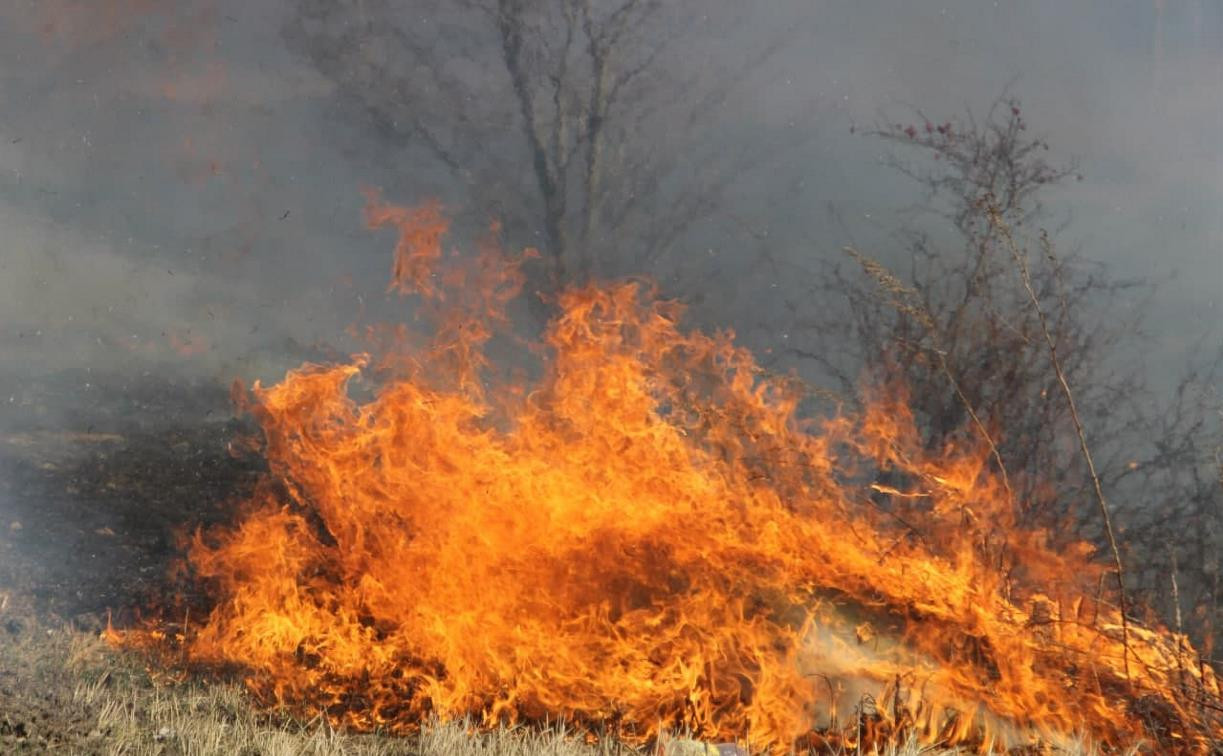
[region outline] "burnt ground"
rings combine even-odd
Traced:
[[[0,380],[0,588],[26,596],[41,614],[89,625],[104,621],[106,611],[127,612],[161,589],[167,569],[175,556],[175,531],[227,519],[235,501],[248,491],[258,471],[250,460],[238,460],[228,452],[228,444],[244,427],[231,410],[227,387],[146,375],[135,379],[100,376],[80,370],[32,380]]]

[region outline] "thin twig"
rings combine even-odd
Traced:
[[[1168,544],[1170,563],[1170,579],[1177,639],[1177,664],[1180,684],[1183,690],[1185,686],[1184,676],[1185,672],[1183,666],[1184,644],[1183,625],[1177,574],[1178,570],[1175,549],[1172,545]]]
[[[1047,318],[1032,284],[1026,258],[1021,252],[1009,225],[1003,218],[990,196],[985,199],[985,207],[990,224],[997,230],[1007,246],[1016,264],[1028,297],[1038,318],[1050,355],[1051,363],[1064,395],[1078,437],[1080,449],[1090,474],[1104,527],[1115,565],[1119,595],[1120,619],[1123,648],[1123,663],[1126,680],[1130,681],[1129,661],[1127,603],[1124,579],[1124,568],[1116,538],[1106,497],[1092,457],[1084,428],[1079,415],[1073,393],[1065,376],[1057,350],[1057,346],[1049,327]],[[1047,255],[1052,259],[1053,251],[1047,236],[1042,235],[1042,245]]]

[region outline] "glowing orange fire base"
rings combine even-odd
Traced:
[[[990,470],[988,453],[970,443],[932,453],[921,447],[901,391],[874,397],[860,415],[817,422],[800,418],[795,383],[765,375],[730,335],[680,331],[679,308],[628,282],[561,292],[544,339],[542,378],[531,384],[491,385],[484,346],[507,328],[504,308],[522,286],[521,259],[506,258],[488,241],[474,260],[442,253],[446,223],[438,207],[396,208],[370,196],[368,220],[399,229],[393,288],[417,293],[437,328],[431,344],[330,366],[304,365],[276,385],[240,393],[262,428],[269,472],[236,526],[195,534],[185,561],[215,602],[206,620],[187,631],[182,647],[191,663],[240,665],[259,699],[351,727],[411,731],[425,718],[473,715],[486,724],[563,719],[640,742],[679,726],[710,740],[740,740],[762,749],[870,745],[897,733],[917,733],[925,742],[970,743],[987,750],[1025,739],[1080,733],[1097,743],[1119,745],[1145,740],[1190,751],[1221,734],[1218,683],[1182,637],[1134,628],[1124,655],[1117,611],[1097,596],[1101,571],[1086,545],[1052,546],[1047,533],[1019,528],[1009,496]]]

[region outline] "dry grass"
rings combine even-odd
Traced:
[[[137,756],[206,756],[210,755],[277,756],[299,754],[315,756],[417,754],[460,756],[550,754],[557,756],[632,756],[643,751],[609,740],[589,744],[561,725],[542,731],[522,727],[481,734],[460,723],[435,723],[414,737],[341,733],[318,721],[302,722],[258,711],[241,687],[232,683],[196,681],[179,682],[155,680],[134,655],[116,652],[94,633],[61,626],[49,628],[8,611],[0,619],[0,752],[13,753],[122,754]],[[660,750],[667,756],[712,756],[734,752],[677,737]],[[914,742],[885,751],[886,756],[910,756],[960,753],[953,751],[923,748]],[[1070,745],[1054,752],[1083,755],[1089,751]]]
[[[18,621],[19,629],[0,638],[0,677],[4,679],[0,751],[36,753],[129,754],[134,756],[207,755],[287,756],[291,754],[383,756],[393,754],[555,754],[565,756],[636,753],[630,747],[609,742],[590,745],[559,727],[544,732],[516,729],[480,734],[470,733],[462,723],[435,724],[414,738],[338,732],[320,721],[302,722],[258,711],[239,684],[199,682],[156,681],[132,654],[118,653],[96,635],[65,627],[48,628]]]

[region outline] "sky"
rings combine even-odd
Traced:
[[[0,10],[0,365],[34,376],[75,368],[103,371],[175,370],[216,381],[271,379],[324,346],[344,345],[344,328],[358,319],[404,317],[404,305],[385,296],[392,238],[363,228],[361,186],[380,186],[393,201],[414,202],[440,192],[460,206],[465,194],[384,132],[297,48],[286,33],[309,0],[12,0]],[[862,136],[859,127],[915,104],[931,115],[983,110],[1008,87],[1056,157],[1076,161],[1084,179],[1054,191],[1046,203],[1070,221],[1062,238],[1121,277],[1158,281],[1146,326],[1150,348],[1142,352],[1156,383],[1169,384],[1186,361],[1223,337],[1223,8],[1208,0],[1045,0],[910,2],[875,0],[773,0],[752,5],[703,41],[699,23],[688,33],[703,56],[679,57],[679,67],[729,61],[784,32],[784,46],[718,114],[708,137],[745,145],[806,135],[778,168],[745,175],[733,195],[735,209],[777,244],[776,254],[800,264],[855,240],[887,258],[888,232],[899,210],[919,198],[913,186],[880,163],[885,146]],[[796,328],[772,303],[777,289],[802,285],[761,267],[757,258],[704,238],[680,266],[657,271],[665,291],[690,298],[702,325],[737,328],[761,349]]]

